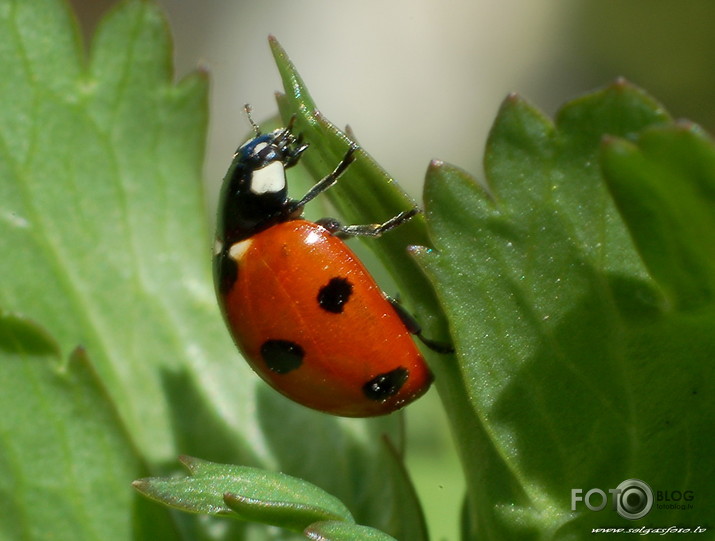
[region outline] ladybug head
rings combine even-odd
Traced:
[[[281,162],[284,168],[288,168],[297,163],[302,153],[307,149],[308,145],[302,142],[302,134],[296,137],[292,132],[295,119],[294,114],[286,127],[277,129],[267,134],[262,134],[260,127],[254,121],[251,115],[251,105],[245,104],[244,109],[248,119],[256,135],[240,147],[234,155],[234,161],[239,157],[250,167],[257,170],[276,161]]]
[[[285,169],[295,164],[308,145],[302,143],[301,137],[297,137],[292,134],[292,120],[286,128],[280,128],[262,135],[257,125],[251,122],[257,135],[237,149],[230,167],[224,180],[219,209],[219,227],[225,240],[235,241],[251,235],[258,229],[285,215],[288,199]]]

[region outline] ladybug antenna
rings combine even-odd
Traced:
[[[255,133],[256,138],[257,137],[261,135],[260,127],[255,123],[251,115],[252,109],[249,103],[244,105],[244,110],[249,121]]]

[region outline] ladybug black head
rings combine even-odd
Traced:
[[[290,125],[262,135],[257,129],[257,135],[238,148],[225,178],[221,194],[219,210],[219,233],[225,242],[233,242],[249,236],[277,219],[284,218],[288,201],[285,169],[295,164],[307,147],[300,138],[293,135]]]

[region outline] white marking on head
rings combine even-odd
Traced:
[[[228,252],[229,257],[238,263],[240,261],[250,247],[253,241],[250,238],[233,244],[230,248]]]
[[[256,194],[275,193],[280,191],[286,187],[285,171],[282,162],[278,161],[274,161],[261,168],[252,172],[250,183],[250,191]]]
[[[214,242],[214,255],[219,255],[223,249],[223,243],[220,239],[216,238]]]

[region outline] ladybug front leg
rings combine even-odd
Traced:
[[[348,167],[355,160],[354,153],[360,148],[356,145],[352,143],[345,155],[332,172],[319,181],[299,200],[290,202],[288,208],[288,214],[293,214],[301,211],[304,206],[318,195],[333,186]]]

